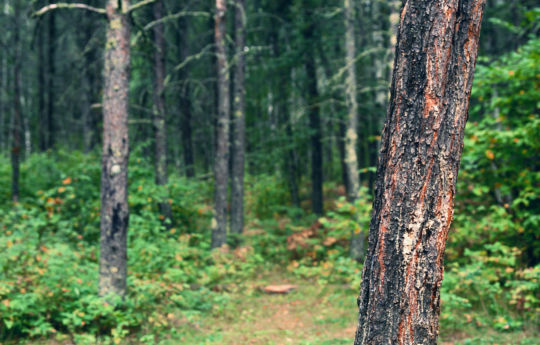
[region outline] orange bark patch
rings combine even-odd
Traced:
[[[382,293],[382,286],[384,278],[385,271],[384,260],[384,243],[385,235],[387,230],[384,224],[381,223],[379,237],[379,248],[378,259],[380,267],[380,271],[379,274],[380,278],[379,285],[379,292]]]

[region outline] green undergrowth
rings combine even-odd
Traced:
[[[349,258],[349,239],[352,234],[368,235],[371,207],[370,192],[363,187],[358,201],[351,205],[344,200],[343,187],[329,180],[324,187],[326,214],[320,218],[309,213],[309,183],[300,184],[301,207],[292,207],[285,179],[277,174],[246,177],[246,226],[244,235],[229,238],[228,246],[219,251],[210,251],[210,225],[213,185],[205,179],[187,179],[171,173],[168,190],[154,184],[152,163],[137,149],[130,154],[129,199],[130,204],[128,294],[124,300],[107,302],[97,297],[98,268],[100,155],[64,151],[29,155],[21,166],[20,204],[13,205],[10,201],[10,165],[8,157],[0,156],[0,344],[11,344],[30,342],[92,344],[236,344],[243,335],[258,344],[350,344],[356,321],[355,299],[360,289],[362,265]],[[540,41],[532,38],[526,45],[490,64],[480,58],[475,80],[456,197],[455,215],[447,246],[441,298],[441,336],[443,344],[534,344],[539,337],[540,291],[540,175],[536,161],[540,154],[540,121],[538,115],[540,88]],[[300,287],[285,297],[261,294],[259,287],[275,282],[292,282]],[[174,223],[165,225],[158,212],[158,202],[170,202]]]

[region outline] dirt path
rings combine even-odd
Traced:
[[[199,331],[184,337],[185,344],[269,345],[298,344],[328,345],[333,344],[349,344],[353,342],[357,313],[355,305],[356,293],[349,288],[342,286],[330,285],[322,286],[313,282],[287,277],[272,275],[253,282],[249,282],[229,295],[231,301],[222,309],[218,309],[213,315],[200,319]],[[262,292],[260,288],[268,283],[275,284],[294,284],[299,287],[288,294],[280,295],[270,295]]]

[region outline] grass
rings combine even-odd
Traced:
[[[285,345],[289,344],[310,345],[330,345],[353,344],[357,315],[356,299],[358,290],[342,285],[320,285],[316,281],[300,278],[279,268],[271,272],[262,273],[246,281],[242,284],[223,287],[221,303],[214,305],[211,312],[184,311],[178,310],[176,314],[165,315],[169,324],[174,326],[171,331],[158,335],[162,338],[158,342],[148,337],[145,343],[165,345]],[[533,325],[526,326],[525,331],[500,332],[488,327],[478,327],[472,323],[468,329],[442,329],[439,344],[445,345],[540,345],[540,330]],[[270,295],[263,292],[262,287],[273,284],[294,284],[299,287],[290,293],[283,295]],[[66,338],[39,342],[28,342],[32,345],[72,345],[72,341]],[[121,344],[140,344],[140,334]],[[144,325],[141,333],[144,334]]]
[[[347,287],[334,285],[321,286],[311,281],[299,279],[287,274],[274,272],[261,275],[228,293],[229,302],[221,306],[216,306],[210,315],[195,315],[178,330],[181,335],[182,344],[246,344],[255,345],[288,344],[318,345],[329,344],[349,344],[353,342],[356,323],[356,292]],[[269,295],[262,292],[261,288],[266,285],[286,283],[298,285],[297,290],[285,295]],[[179,339],[172,339],[165,344],[176,344]]]

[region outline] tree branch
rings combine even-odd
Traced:
[[[125,13],[128,13],[141,7],[154,2],[157,0],[143,0],[130,6],[129,7]]]
[[[144,26],[144,30],[148,30],[155,26],[156,25],[166,22],[170,20],[177,19],[186,16],[198,16],[209,17],[212,15],[208,12],[198,11],[182,11],[177,13],[168,15],[163,17],[160,19],[153,21],[149,23]]]
[[[88,10],[94,12],[105,15],[106,13],[105,9],[98,8],[90,6],[85,4],[79,3],[57,3],[55,4],[51,4],[46,6],[35,12],[34,12],[33,16],[40,16],[44,14],[49,11],[57,9],[63,9],[61,8],[70,9],[75,8]]]

